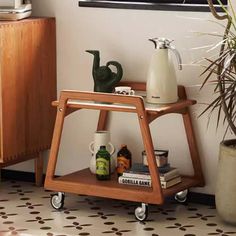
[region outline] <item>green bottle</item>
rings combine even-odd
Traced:
[[[100,146],[100,148],[98,152],[96,154],[96,176],[98,180],[109,180],[111,176],[111,168],[110,153],[106,150],[106,146]]]

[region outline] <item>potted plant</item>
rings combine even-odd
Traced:
[[[218,24],[224,27],[224,31],[221,42],[216,43],[220,48],[218,56],[214,59],[210,59],[206,58],[208,64],[201,75],[204,76],[204,80],[202,84],[202,87],[209,83],[214,84],[214,92],[216,96],[213,101],[209,104],[201,114],[201,115],[207,112],[211,113],[217,110],[217,127],[222,119],[226,126],[225,134],[228,132],[232,132],[236,137],[236,13],[230,0],[229,1],[229,10],[224,7],[220,0],[218,1],[224,11],[223,15],[217,13],[213,5],[212,0],[207,0],[212,14],[218,20]],[[220,145],[219,160],[217,174],[215,197],[216,201],[216,206],[218,213],[223,220],[229,223],[236,224],[236,139],[232,139],[230,140],[223,140]],[[222,20],[226,20],[226,24],[221,23]]]

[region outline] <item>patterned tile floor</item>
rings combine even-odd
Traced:
[[[82,235],[103,236],[107,235],[140,236],[195,236],[214,235],[225,236],[236,235],[236,227],[225,224],[218,218],[215,208],[204,205],[189,203],[184,205],[171,201],[162,206],[152,205],[149,206],[149,218],[144,222],[138,222],[133,215],[136,203],[84,196],[66,194],[65,203],[65,207],[61,211],[57,211],[52,208],[50,204],[50,196],[52,192],[47,191],[42,188],[35,187],[32,183],[9,181],[0,182],[0,236],[16,235],[19,236],[69,236]]]

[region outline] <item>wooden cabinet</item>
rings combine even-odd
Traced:
[[[59,192],[58,195],[52,196],[51,201],[53,207],[57,209],[62,208],[64,201],[64,192],[80,194],[91,195],[116,199],[120,199],[137,202],[142,202],[142,208],[137,208],[136,214],[145,212],[145,204],[149,203],[154,204],[163,204],[165,197],[177,194],[181,194],[190,187],[199,186],[204,186],[204,179],[192,124],[189,110],[189,106],[194,105],[196,101],[187,99],[184,86],[179,86],[179,99],[177,103],[163,105],[149,104],[145,102],[145,97],[141,96],[132,96],[103,93],[72,91],[62,91],[60,97],[59,101],[53,103],[57,108],[57,115],[51,149],[46,177],[45,186],[48,189]],[[88,109],[99,110],[100,114],[98,123],[97,130],[103,130],[107,129],[108,114],[112,111],[127,112],[136,114],[139,122],[139,128],[141,132],[144,148],[147,154],[147,159],[152,182],[152,188],[128,185],[123,185],[118,183],[116,174],[113,174],[110,181],[98,181],[95,175],[90,173],[89,168],[58,177],[55,176],[55,171],[63,126],[64,120],[67,116],[73,112],[82,110],[80,109]],[[194,173],[190,176],[182,176],[182,182],[167,189],[162,189],[161,187],[157,165],[154,153],[154,149],[149,124],[158,118],[169,113],[176,113],[182,116],[191,157]],[[140,83],[136,82],[119,83],[121,85],[131,86],[136,92],[137,95],[139,91],[146,91],[145,83]],[[69,161],[67,156],[64,161]],[[145,219],[141,217],[140,220]]]
[[[51,102],[56,99],[56,31],[54,18],[30,18],[19,21],[1,21],[0,24],[0,168],[30,159],[35,158],[36,182],[40,185],[42,173],[43,160],[41,152],[50,148],[55,118],[55,109],[52,109]]]

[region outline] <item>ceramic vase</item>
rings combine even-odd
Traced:
[[[94,141],[92,141],[89,145],[89,149],[92,154],[92,157],[90,161],[90,171],[94,174],[96,174],[96,154],[100,148],[102,146],[106,146],[106,150],[110,153],[111,157],[111,173],[113,173],[116,167],[116,158],[113,157],[112,155],[113,155],[115,151],[115,147],[114,146],[110,141],[110,132],[108,131],[96,131],[94,134]]]
[[[223,141],[220,145],[219,161],[218,166],[217,175],[216,190],[215,194],[216,206],[217,211],[222,220],[228,223],[236,225],[236,149],[235,144],[236,146],[236,140],[226,140],[228,141]]]

